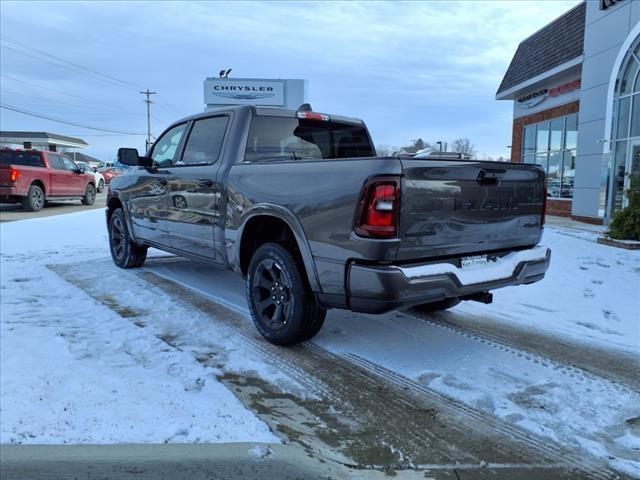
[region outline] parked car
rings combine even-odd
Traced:
[[[84,205],[91,205],[95,202],[96,188],[94,175],[85,172],[83,168],[79,168],[72,160],[63,154],[47,151],[3,149],[0,152],[0,201],[7,203],[21,203],[27,211],[38,211],[44,207],[46,200],[81,200]]]
[[[81,168],[83,168],[88,173],[93,174],[95,181],[97,193],[101,193],[104,189],[106,184],[105,181],[104,176],[90,165],[84,162],[75,161],[76,165]]]
[[[123,174],[127,169],[122,167],[111,166],[106,168],[98,169],[98,172],[102,174],[106,185],[110,184],[112,179]]]
[[[443,158],[377,157],[368,131],[362,120],[313,112],[306,104],[297,111],[247,106],[230,107],[195,115],[176,122],[161,135],[146,155],[141,157],[135,149],[119,149],[119,162],[138,167],[111,181],[106,212],[112,259],[121,268],[141,267],[151,246],[181,255],[226,266],[245,276],[248,305],[257,330],[268,340],[282,346],[311,339],[322,328],[327,308],[343,308],[358,312],[381,313],[413,304],[430,311],[452,307],[463,299],[491,303],[491,289],[536,282],[543,278],[550,262],[550,250],[538,245],[543,231],[545,200],[545,173],[536,165]]]

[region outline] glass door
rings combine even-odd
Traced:
[[[627,190],[631,188],[632,177],[636,179],[636,182],[640,181],[640,139],[629,140],[629,145],[627,154],[626,173],[624,183],[624,191],[623,208],[628,205],[628,199],[626,194]]]

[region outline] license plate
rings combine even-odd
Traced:
[[[469,267],[475,265],[483,265],[488,263],[487,255],[478,255],[474,256],[461,257],[461,268]]]

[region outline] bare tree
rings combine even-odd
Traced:
[[[475,147],[470,140],[471,139],[464,137],[466,138],[461,138],[454,140],[451,144],[451,151],[455,152],[467,154],[471,156],[475,156],[477,152],[476,153]]]
[[[395,156],[400,149],[401,148],[393,146],[387,145],[378,145],[375,147],[376,153],[379,156],[385,157],[388,156]]]

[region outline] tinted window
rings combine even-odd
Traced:
[[[0,164],[7,165],[19,165],[37,167],[44,167],[44,164],[40,154],[38,152],[26,151],[19,152],[8,150],[4,150],[0,152]]]
[[[57,155],[50,154],[49,153],[48,158],[51,168],[59,170],[66,170],[65,165],[62,158],[61,157]]]
[[[170,166],[174,164],[176,158],[177,150],[185,130],[187,124],[181,124],[170,129],[161,136],[154,145],[151,156],[154,162],[164,167]]]
[[[190,165],[215,163],[219,156],[226,129],[228,122],[228,117],[216,117],[195,121],[192,129],[187,140],[182,160],[176,164]]]
[[[253,118],[248,138],[245,161],[276,161],[337,158],[348,158],[366,156],[376,156],[366,131],[361,125],[353,125],[344,123],[279,117],[258,116]]]

